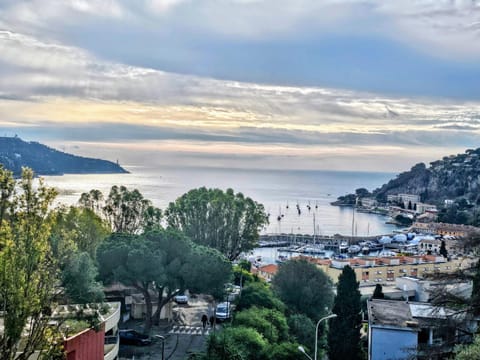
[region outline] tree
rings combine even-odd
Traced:
[[[160,314],[163,306],[173,299],[174,296],[188,289],[192,292],[197,293],[208,293],[218,300],[223,299],[225,289],[224,284],[231,280],[232,269],[231,264],[221,253],[216,250],[194,244],[181,233],[174,229],[169,229],[152,232],[144,235],[154,246],[162,251],[163,256],[159,265],[162,269],[163,273],[162,278],[155,281],[155,285],[158,298],[158,306],[154,316],[154,321],[158,322],[160,318]]]
[[[331,320],[328,334],[329,358],[333,360],[344,360],[349,359],[354,360],[363,358],[360,342],[361,316],[361,295],[359,289],[359,284],[356,280],[355,271],[349,266],[345,266],[340,276],[337,286],[337,293],[332,311],[337,317]]]
[[[375,299],[384,299],[385,297],[384,293],[383,292],[382,285],[380,284],[376,284],[373,294],[372,298]]]
[[[472,344],[466,345],[457,345],[455,348],[455,360],[476,360],[480,359],[480,336],[476,335]]]
[[[268,344],[261,334],[256,331],[255,329],[241,326],[235,327],[226,328],[223,332],[227,338],[229,338],[232,342],[239,350],[242,355],[243,359],[259,360],[263,360],[265,357],[265,351]]]
[[[293,314],[287,320],[290,331],[290,334],[294,337],[296,341],[303,345],[308,350],[313,350],[315,345],[315,336],[316,326],[311,319],[306,316],[302,314]]]
[[[129,234],[113,234],[99,246],[97,253],[98,262],[100,266],[100,276],[105,282],[118,281],[128,286],[131,286],[138,290],[144,296],[146,307],[146,314],[144,332],[149,333],[152,323],[152,296],[151,291],[153,291],[155,281],[161,279],[163,274],[163,270],[160,266],[164,254],[158,249],[153,247],[151,242],[140,236]]]
[[[449,257],[448,256],[448,252],[446,248],[446,245],[444,240],[441,241],[441,246],[439,251],[440,255],[441,255],[445,258]]]
[[[234,323],[235,326],[242,326],[252,328],[258,331],[268,342],[273,343],[281,342],[287,340],[288,336],[288,326],[284,314],[276,310],[270,309],[260,309],[256,307],[252,307],[249,309],[238,312],[235,318]]]
[[[83,207],[89,209],[106,220],[110,225],[112,232],[136,234],[161,228],[161,223],[162,214],[161,210],[153,206],[150,200],[145,199],[141,193],[136,189],[130,191],[124,186],[112,186],[108,197],[104,198],[103,194],[98,190],[92,190],[88,193],[83,193],[79,200],[79,204]]]
[[[208,189],[203,187],[192,190],[178,198],[174,203],[170,203],[166,211],[167,221],[169,225],[182,231],[197,244],[208,246],[217,249],[231,261],[237,258],[242,252],[252,250],[255,246],[259,236],[259,231],[268,221],[263,205],[256,202],[240,193],[235,193],[231,188],[225,192],[219,189]]]
[[[470,301],[470,307],[472,312],[475,316],[479,316],[480,314],[480,261],[478,261],[476,265],[472,283],[472,293]]]
[[[216,299],[222,299],[224,294],[224,284],[231,278],[231,264],[216,250],[194,244],[182,234],[173,229],[167,229],[140,235],[114,233],[98,247],[97,255],[100,271],[100,275],[104,282],[119,281],[125,285],[134,287],[144,295],[146,306],[146,314],[144,332],[149,333],[153,320],[158,320],[162,307],[176,295],[187,288],[192,292],[212,294]],[[158,311],[153,315],[153,297],[158,299]]]
[[[65,292],[72,302],[81,304],[99,302],[104,300],[103,286],[95,280],[99,272],[88,253],[84,252],[78,252],[70,257],[62,273],[62,283],[65,288]]]
[[[273,344],[268,347],[266,352],[268,355],[268,359],[273,360],[299,360],[299,349],[298,351],[299,344],[291,342],[283,342],[279,344]]]
[[[263,282],[251,282],[246,285],[242,290],[241,297],[237,301],[237,310],[240,311],[254,306],[262,308],[274,309],[283,312],[285,309],[285,305],[276,297],[274,295],[270,288]]]
[[[91,209],[72,206],[68,208],[63,207],[57,208],[53,215],[54,221],[50,238],[56,256],[60,259],[68,255],[69,252],[77,250],[80,252],[86,252],[94,261],[96,258],[96,251],[98,246],[110,233],[109,226],[95,213]]]
[[[57,276],[57,270],[55,262],[52,257],[48,239],[50,233],[51,221],[48,215],[50,207],[56,195],[55,190],[45,186],[43,180],[39,180],[38,187],[33,185],[34,173],[29,169],[23,169],[21,178],[16,189],[12,173],[0,167],[0,184],[1,188],[0,209],[0,268],[2,269],[0,277],[0,301],[3,312],[4,330],[0,335],[0,351],[3,359],[10,359],[27,360],[35,350],[42,349],[48,351],[53,345],[47,340],[52,333],[49,323],[53,299],[56,292]],[[20,340],[28,323],[28,333],[20,345]]]
[[[291,311],[305,314],[312,319],[316,320],[322,317],[331,306],[333,298],[332,283],[329,277],[321,270],[314,265],[301,258],[300,260],[290,260],[281,265],[277,273],[272,280],[272,286],[274,291],[277,295]]]

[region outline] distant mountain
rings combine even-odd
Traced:
[[[0,163],[6,168],[12,171],[17,177],[21,172],[21,167],[27,167],[31,168],[39,175],[50,175],[100,173],[129,173],[115,162],[78,156],[59,151],[37,142],[27,142],[17,137],[0,137]]]

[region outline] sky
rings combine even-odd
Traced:
[[[473,0],[322,0],[49,0],[0,0],[0,134],[38,141],[75,154],[107,158],[127,165],[236,167],[241,168],[354,170],[396,172],[406,170],[418,162],[427,162],[480,145],[480,2]]]

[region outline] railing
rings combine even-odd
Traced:
[[[116,308],[114,312],[109,317],[105,318],[105,332],[107,332],[113,328],[117,325],[120,319],[120,315],[121,307],[119,302],[114,302],[116,303],[108,303],[112,306],[115,306]]]
[[[110,337],[105,337],[104,354],[104,360],[113,360],[118,356],[119,348],[119,337],[117,336],[108,336]],[[111,343],[107,343],[107,338],[115,338],[115,342]],[[112,341],[110,339],[108,341]]]

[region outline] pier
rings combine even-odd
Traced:
[[[372,241],[377,240],[383,235],[369,236],[346,236],[338,234],[332,236],[324,235],[298,234],[287,234],[284,233],[280,234],[266,234],[260,235],[258,247],[283,247],[298,244],[322,244],[326,250],[338,251],[341,243],[346,243],[350,245],[356,244],[363,241]]]

